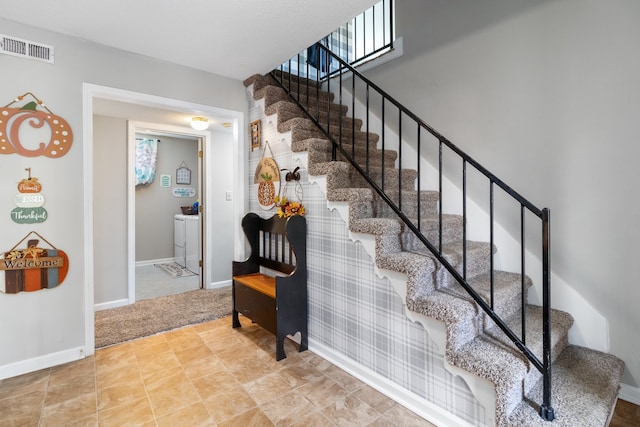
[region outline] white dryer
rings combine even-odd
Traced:
[[[200,215],[190,215],[176,214],[174,218],[174,254],[175,262],[181,266],[197,274],[200,272],[200,228]]]

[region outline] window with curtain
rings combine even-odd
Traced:
[[[152,139],[136,138],[135,159],[135,168],[136,186],[141,185],[148,185],[154,182],[156,171],[158,147],[159,140]]]

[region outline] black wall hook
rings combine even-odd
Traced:
[[[293,171],[291,171],[287,169],[281,169],[281,171],[287,171],[285,178],[286,181],[299,181],[300,179],[300,173],[297,171],[301,168],[300,167],[296,167]]]

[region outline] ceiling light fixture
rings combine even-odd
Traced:
[[[204,117],[198,116],[196,116],[191,118],[191,127],[197,130],[206,130],[209,126],[208,119]]]

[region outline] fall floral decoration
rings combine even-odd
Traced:
[[[275,204],[278,208],[277,215],[281,218],[287,218],[295,215],[299,215],[304,216],[306,212],[305,211],[305,207],[299,202],[294,202],[290,201],[285,197],[281,197],[277,196],[274,198]]]

